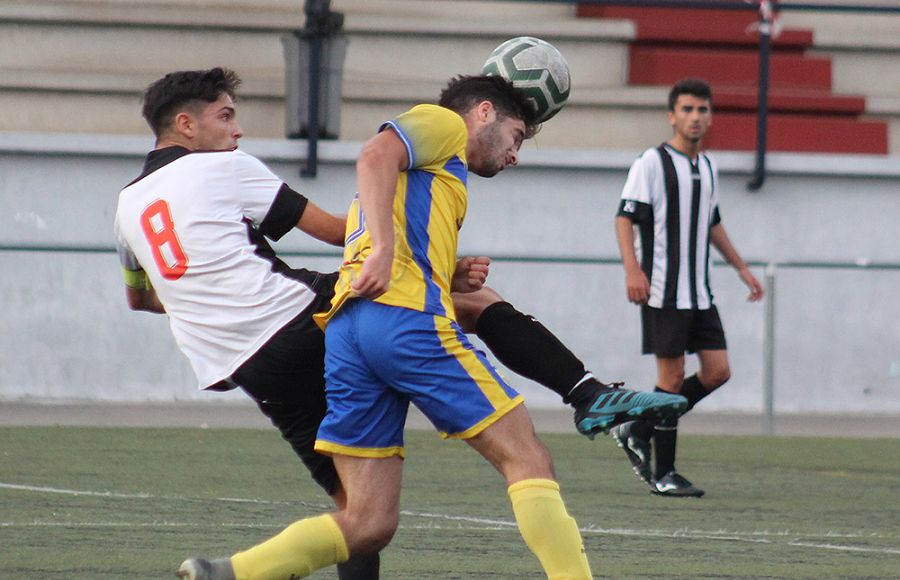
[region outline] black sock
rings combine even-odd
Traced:
[[[696,374],[686,378],[682,384],[680,394],[688,399],[688,407],[680,414],[684,415],[689,411],[701,400],[711,393],[704,388]]]
[[[351,557],[349,560],[337,565],[337,574],[339,580],[379,580],[380,558],[378,553],[369,555],[360,555]]]
[[[677,416],[673,416],[656,423],[653,428],[653,446],[655,453],[655,478],[659,479],[671,471],[675,469],[674,464],[676,451],[678,418]],[[655,392],[668,392],[656,386]]]
[[[491,305],[482,312],[476,324],[476,333],[498,360],[515,373],[535,381],[557,393],[565,399],[569,391],[587,374],[583,363],[554,336],[550,331],[534,318],[518,311],[508,302],[499,302]]]

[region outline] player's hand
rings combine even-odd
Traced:
[[[757,279],[750,271],[749,268],[744,267],[738,272],[741,279],[747,286],[750,290],[747,299],[750,302],[756,302],[762,299],[765,293],[764,288]]]
[[[490,258],[486,257],[473,257],[468,256],[460,258],[457,262],[456,267],[451,283],[451,292],[468,293],[480,290],[484,285],[489,272]]]
[[[366,258],[358,277],[351,282],[351,290],[359,296],[370,299],[374,299],[386,292],[390,286],[393,258],[393,251],[380,251],[375,248]]]
[[[638,304],[644,304],[648,302],[649,298],[650,288],[649,282],[643,271],[638,268],[630,271],[626,271],[626,288],[628,300],[633,303]]]

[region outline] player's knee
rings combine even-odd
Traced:
[[[502,471],[509,484],[526,479],[552,479],[556,477],[551,454],[548,449],[536,436],[529,444],[522,446],[517,454],[509,460]]]
[[[399,520],[396,515],[393,517],[387,517],[368,522],[368,524],[365,528],[364,543],[368,547],[367,552],[372,553],[380,551],[386,547],[391,541],[399,525]]]
[[[457,319],[458,323],[465,332],[474,332],[476,326],[479,318],[484,311],[486,309],[493,304],[502,302],[503,298],[493,289],[486,286],[476,292],[468,293],[453,293],[452,296]]]
[[[476,313],[458,305],[455,307],[456,315],[456,320],[463,332],[468,333],[474,332],[480,312]]]
[[[355,514],[345,512],[345,530],[351,530],[350,537],[346,538],[353,554],[359,554],[364,553],[368,554],[378,552],[385,548],[391,541],[399,525],[399,514],[382,514],[376,515],[372,513],[353,515]]]

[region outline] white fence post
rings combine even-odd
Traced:
[[[774,376],[775,354],[775,282],[776,266],[774,262],[766,264],[764,285],[765,289],[764,305],[763,366],[763,416],[762,420],[763,434],[768,435],[773,435],[775,430],[774,419]]]

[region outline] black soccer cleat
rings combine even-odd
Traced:
[[[686,408],[688,404],[686,397],[667,393],[634,391],[620,388],[623,383],[614,383],[606,385],[595,380],[590,380],[578,386],[566,401],[575,408],[574,419],[577,430],[592,440],[598,433],[608,433],[610,429],[624,422],[642,419],[656,420],[678,414]]]
[[[651,444],[650,437],[641,433],[636,421],[630,421],[614,427],[610,432],[615,439],[619,447],[623,449],[631,465],[634,472],[640,480],[655,489],[651,465]]]
[[[188,580],[236,580],[230,559],[226,558],[209,561],[201,558],[195,558],[191,557],[183,562],[176,573],[176,577]]]
[[[703,496],[705,492],[695,486],[689,481],[674,470],[672,470],[657,480],[651,488],[651,492],[656,495],[674,497],[688,497],[699,498]]]

